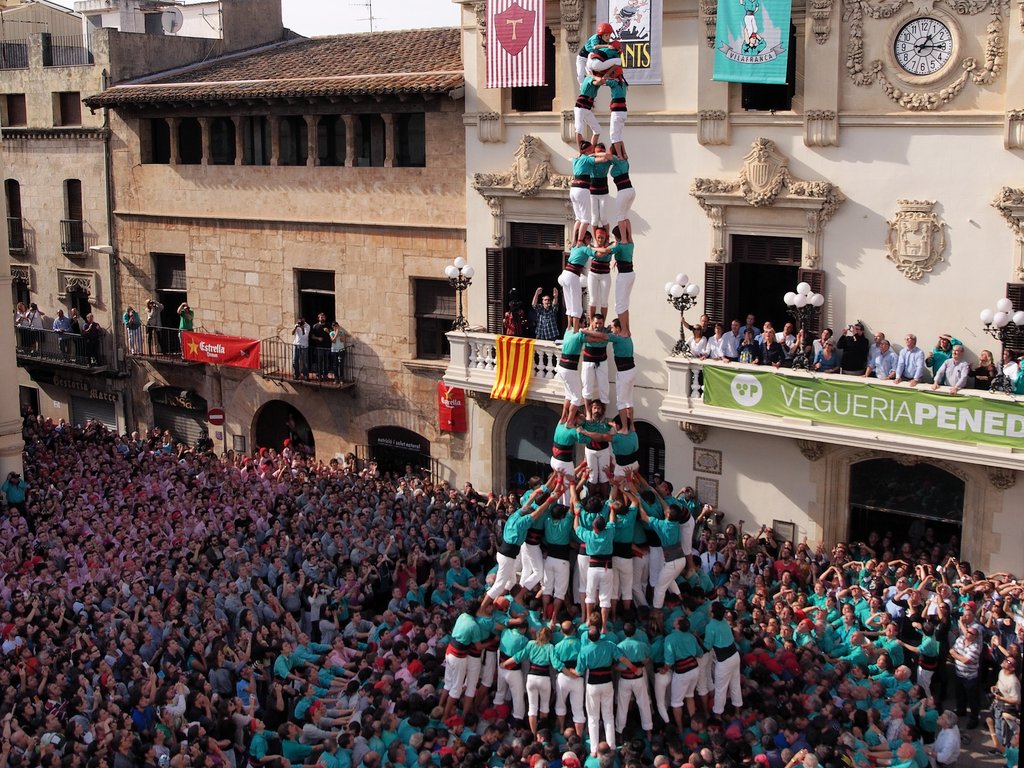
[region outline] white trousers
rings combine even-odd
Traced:
[[[584,405],[583,395],[582,378],[579,369],[573,370],[567,369],[560,365],[556,369],[556,373],[563,383],[564,399],[569,401],[575,408]]]
[[[576,571],[577,585],[577,591],[581,596],[586,594],[588,575],[589,577],[589,556],[582,552],[577,555],[577,567]]]
[[[662,720],[667,723],[672,722],[668,710],[668,699],[670,686],[672,681],[673,673],[667,670],[656,674],[654,681],[654,699],[657,711]]]
[[[652,588],[656,587],[660,573],[664,565],[663,547],[659,546],[651,546],[648,556],[648,583]]]
[[[501,553],[497,553],[497,565],[498,567],[492,587],[487,591],[487,595],[493,600],[505,594],[510,588],[516,584],[517,558],[511,558]]]
[[[523,544],[520,556],[522,567],[522,571],[519,582],[526,591],[533,591],[537,585],[542,582],[544,571],[544,562],[542,550],[539,544]]]
[[[499,668],[499,695],[504,701],[502,685],[511,697],[511,706],[513,717],[521,720],[526,715],[525,673],[523,669],[510,670],[503,668]]]
[[[480,680],[480,686],[488,689],[494,686],[496,677],[497,659],[497,650],[489,650],[484,652]]]
[[[615,224],[626,219],[627,219],[635,200],[636,194],[635,188],[631,186],[624,189],[617,189],[615,197]]]
[[[570,318],[578,318],[583,314],[582,299],[582,287],[581,276],[572,272],[567,270],[563,270],[558,279],[558,283],[563,289],[563,296],[566,306],[566,315]]]
[[[582,390],[584,398],[590,400],[599,400],[603,403],[608,404],[610,388],[608,376],[608,361],[598,362],[582,362]],[[609,465],[611,460],[606,460],[604,464]]]
[[[615,286],[615,302],[614,309],[616,314],[619,315],[629,310],[631,293],[635,282],[636,272],[618,272],[616,277]]]
[[[611,456],[610,448],[601,449],[598,452],[587,447],[584,452],[587,465],[590,470],[589,482],[596,483],[600,483],[609,482],[612,477]]]
[[[574,107],[575,128],[575,132],[589,141],[591,137],[585,133],[584,128],[589,128],[592,133],[599,136],[601,132],[601,127],[592,109],[585,109],[581,107]]]
[[[642,607],[647,607],[648,605],[645,592],[648,581],[649,554],[645,554],[641,556],[634,555],[632,559],[633,570],[632,597],[635,604]]]
[[[612,603],[614,580],[614,574],[611,568],[591,566],[588,569],[587,577],[586,602],[592,605],[597,605],[601,608],[610,608]]]
[[[468,669],[468,657],[458,657],[447,653],[445,659],[444,690],[455,700],[461,699],[466,690],[466,685]]]
[[[586,722],[586,716],[584,705],[585,684],[583,678],[578,676],[574,677],[569,675],[564,672],[560,672],[557,677],[556,684],[555,715],[564,717],[567,713],[566,701],[571,705],[573,722],[578,724]]]
[[[608,225],[610,217],[614,213],[613,200],[608,194],[591,194],[591,224],[595,227]]]
[[[615,111],[611,112],[610,121],[610,139],[613,144],[623,141],[623,130],[628,116],[628,112],[624,110],[622,111]]]
[[[633,596],[633,565],[632,558],[616,557],[613,557],[613,567],[615,575],[615,589],[614,598],[626,601],[631,601]]]
[[[544,567],[543,594],[558,599],[564,600],[568,590],[570,574],[570,564],[568,560],[564,560],[556,557],[549,556],[545,558]]]
[[[664,605],[666,594],[670,590],[675,594],[680,594],[676,579],[685,570],[686,560],[685,556],[674,560],[665,562],[660,570],[657,582],[654,587],[652,598],[652,608],[661,609]]]
[[[649,731],[653,729],[653,723],[650,698],[646,673],[638,679],[619,678],[616,707],[616,732],[622,732],[625,726],[631,700],[635,699],[639,710],[642,730]]]
[[[723,661],[714,660],[714,700],[713,711],[717,716],[724,713],[727,698],[731,699],[732,705],[738,708],[742,706],[741,681],[741,661],[739,652],[734,652],[732,656]]]
[[[611,283],[610,274],[598,274],[591,271],[588,275],[588,299],[590,306],[598,308],[607,307]]]
[[[589,223],[591,214],[591,196],[589,188],[577,187],[570,187],[570,200],[573,207],[575,220]]]
[[[605,740],[614,751],[616,746],[615,739],[615,725],[613,720],[614,692],[612,682],[600,684],[587,684],[586,689],[586,703],[588,730],[592,753],[596,754],[598,745],[601,740],[601,725],[602,719],[604,724]]]
[[[528,715],[533,716],[540,714],[548,715],[551,692],[551,679],[549,675],[541,675],[527,674],[526,690]]]
[[[700,672],[699,666],[684,673],[672,673],[671,696],[671,705],[673,708],[682,707],[686,699],[690,699],[694,697]]]

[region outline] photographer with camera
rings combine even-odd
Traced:
[[[8,474],[5,481],[0,487],[3,492],[9,507],[16,507],[22,515],[26,515],[26,501],[28,485],[20,473],[13,471]]]
[[[846,328],[844,335],[840,337],[836,345],[837,349],[841,352],[841,372],[846,375],[863,376],[867,368],[870,343],[865,335],[863,322],[858,320]]]

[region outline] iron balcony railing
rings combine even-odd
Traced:
[[[70,219],[63,219],[61,222],[61,242],[62,252],[65,256],[74,257],[80,257],[85,254],[84,233],[84,223],[82,220]]]
[[[344,388],[354,384],[352,360],[353,354],[353,344],[349,342],[341,353],[333,352],[329,349],[313,349],[306,347],[299,347],[281,339],[273,338],[261,340],[261,364],[262,374],[265,378],[314,386]]]
[[[42,37],[43,65],[47,67],[76,66],[90,65],[94,63],[93,55],[86,45],[86,41],[84,37],[76,35],[67,36],[44,33]]]
[[[16,326],[16,352],[19,362],[43,362],[94,370],[102,370],[117,367],[112,334],[106,331],[94,336],[85,336],[75,333]]]
[[[17,69],[27,69],[29,66],[29,45],[27,40],[15,40],[11,41],[0,41],[0,70]]]
[[[9,246],[9,250],[12,255],[22,255],[25,251],[25,242],[23,221],[21,217],[7,217]]]

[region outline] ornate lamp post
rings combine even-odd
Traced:
[[[980,313],[980,319],[984,325],[984,331],[1000,343],[1001,349],[1005,347],[1011,328],[1011,322],[1019,331],[1024,325],[1024,310],[1013,312],[1013,306],[1010,299],[1002,298],[996,302],[996,310],[985,308]],[[1013,391],[1014,384],[1004,374],[993,378],[989,390],[1009,394]]]
[[[810,285],[806,282],[801,282],[796,287],[796,292],[787,292],[784,296],[784,301],[788,308],[788,312],[794,319],[797,324],[797,329],[802,330],[804,326],[817,310],[824,305],[824,297],[820,294],[813,292]]]
[[[450,284],[457,291],[457,316],[453,324],[453,330],[460,330],[464,331],[468,329],[469,324],[463,313],[463,292],[471,285],[475,270],[469,265],[463,257],[457,257],[454,262],[446,267],[444,272]]]
[[[681,354],[686,357],[692,357],[686,338],[687,325],[685,322],[684,313],[695,305],[700,289],[698,285],[689,282],[688,277],[685,273],[679,273],[674,280],[665,284],[665,291],[667,295],[667,300],[680,314],[680,324],[679,339],[671,352],[673,356]]]

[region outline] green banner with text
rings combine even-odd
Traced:
[[[840,377],[828,378],[797,378],[770,372],[756,372],[709,365],[704,367],[703,402],[708,405],[770,415],[801,418],[817,422],[871,430],[902,433],[914,437],[1024,448],[1024,405],[1013,402],[966,396],[955,396]]]

